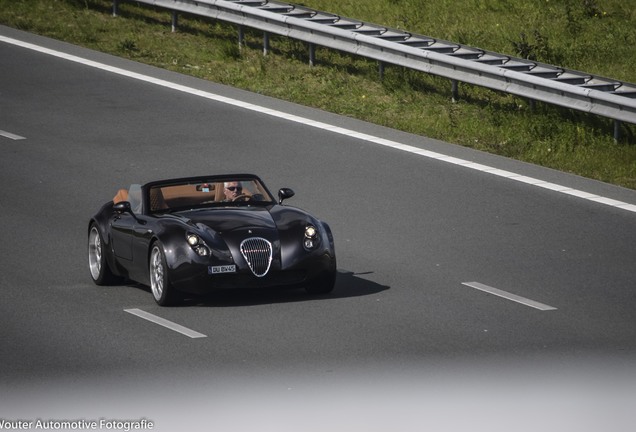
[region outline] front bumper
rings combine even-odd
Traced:
[[[248,269],[237,268],[236,273],[209,274],[208,265],[198,264],[189,264],[178,269],[171,271],[169,275],[169,281],[174,288],[180,291],[195,294],[204,294],[227,289],[283,287],[299,288],[309,284],[316,279],[323,277],[327,274],[336,274],[336,260],[332,254],[325,253],[317,256],[311,256],[290,268],[284,269],[272,269],[264,277],[257,277]]]

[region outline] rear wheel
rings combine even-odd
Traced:
[[[176,303],[177,297],[175,290],[170,285],[169,278],[168,278],[166,261],[162,244],[158,241],[153,244],[150,255],[149,264],[150,280],[151,290],[156,303],[162,306],[167,306]]]
[[[88,257],[90,274],[95,284],[100,285],[107,285],[115,283],[118,279],[111,271],[106,260],[105,255],[104,243],[100,232],[96,224],[94,222],[90,227],[88,239]]]

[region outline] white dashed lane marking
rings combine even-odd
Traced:
[[[27,138],[2,130],[0,130],[0,136],[14,140],[23,140]]]
[[[191,338],[204,338],[208,336],[200,333],[165,319],[141,310],[136,308],[134,309],[124,309],[124,311],[136,316],[182,334]]]
[[[464,282],[463,285],[483,291],[527,306],[544,311],[557,310],[557,308],[528,299],[505,291],[476,282]]]

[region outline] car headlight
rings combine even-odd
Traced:
[[[188,233],[186,237],[187,242],[192,249],[201,257],[206,257],[210,255],[210,250],[203,240],[196,234]]]
[[[319,241],[318,232],[316,228],[311,225],[305,226],[303,245],[307,250],[311,250],[317,247]]]

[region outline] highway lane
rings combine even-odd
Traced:
[[[485,391],[476,398],[496,392],[504,377],[522,377],[514,388],[532,388],[543,397],[545,388],[528,385],[572,373],[557,390],[569,392],[589,374],[614,389],[624,369],[633,373],[636,326],[633,261],[636,214],[439,161],[117,75],[0,42],[0,57],[11,60],[0,65],[0,130],[26,138],[18,141],[0,135],[0,199],[3,209],[0,219],[2,347],[0,353],[3,393],[12,395],[1,418],[55,416],[151,416],[164,425],[188,417],[152,407],[150,394],[171,398],[173,391],[183,391],[181,400],[197,407],[199,392],[216,401],[220,393],[253,401],[263,387],[285,402],[306,398],[317,406],[350,394],[330,391],[351,379],[361,404],[345,404],[351,412],[378,422],[370,408],[378,404],[417,428],[423,421],[382,400],[365,400],[379,388],[366,388],[376,379],[391,390],[433,401],[428,380],[457,384],[465,396],[465,381]],[[333,296],[312,299],[301,292],[231,293],[169,309],[155,306],[147,289],[139,286],[94,287],[86,266],[86,223],[91,214],[120,187],[163,177],[243,170],[260,174],[272,189],[290,185],[298,194],[288,203],[304,208],[329,221],[335,233],[340,276]],[[634,192],[362,123],[132,63],[0,27],[0,33],[199,89],[457,157],[636,204]],[[470,288],[466,282],[477,282],[552,306],[557,310],[542,311]],[[206,335],[194,340],[124,311],[138,308]],[[80,389],[66,394],[69,401],[50,408],[53,392],[76,386]],[[604,412],[591,411],[594,420],[605,420]],[[93,398],[103,401],[99,408],[85,402]],[[195,416],[194,427],[211,420]],[[488,384],[478,381],[485,370]]]

